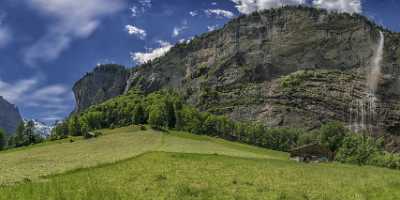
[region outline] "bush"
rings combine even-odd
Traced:
[[[350,131],[346,128],[345,128],[343,124],[338,122],[332,122],[324,125],[320,128],[320,140],[321,144],[329,148],[332,152],[336,152],[342,145],[344,139],[349,132]]]
[[[339,149],[336,156],[336,160],[344,163],[348,163],[361,165],[372,164],[372,160],[378,158],[383,151],[382,146],[382,140],[376,140],[373,138],[357,134],[353,134],[344,138],[342,146]]]

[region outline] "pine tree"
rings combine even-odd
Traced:
[[[70,135],[76,136],[80,136],[82,135],[81,133],[81,129],[78,117],[77,116],[73,116],[73,118],[72,116],[68,123],[68,130]]]
[[[24,146],[28,145],[28,140],[25,134],[25,126],[24,122],[21,122],[18,126],[16,131],[15,140],[15,146],[18,147]]]
[[[174,105],[171,101],[166,101],[165,105],[166,109],[165,107],[166,112],[167,124],[168,128],[175,128],[176,122],[177,122],[175,110]]]
[[[33,144],[36,143],[36,139],[34,131],[35,125],[33,121],[29,121],[26,126],[25,129],[25,135],[27,138],[28,143],[27,145]]]
[[[136,124],[145,124],[146,122],[145,110],[144,109],[142,105],[143,104],[139,104],[135,106],[133,119],[133,123]]]
[[[1,129],[0,130],[0,151],[4,149],[6,146],[7,140],[5,132]]]

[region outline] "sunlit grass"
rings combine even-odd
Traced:
[[[39,200],[46,199],[90,200],[107,199],[211,199],[219,200],[229,199],[306,200],[310,199],[321,200],[397,200],[400,196],[400,171],[371,167],[362,167],[335,163],[323,164],[307,164],[297,163],[288,159],[288,154],[203,136],[171,131],[167,133],[163,133],[151,130],[141,131],[136,127],[127,127],[120,129],[102,131],[106,134],[96,139],[86,140],[74,138],[75,142],[70,143],[69,139],[12,151],[0,153],[0,181],[4,186],[0,187],[0,200],[19,199]]]
[[[300,164],[288,161],[273,159],[266,159],[244,158],[215,155],[172,153],[152,152],[116,164],[75,171],[49,178],[47,181],[23,184],[17,186],[0,188],[1,199],[107,199],[213,199],[217,200],[232,199],[277,199],[298,200],[314,199],[339,200],[380,199],[384,200],[397,199],[400,195],[400,174],[396,171],[384,169],[331,164],[327,165],[309,164]]]

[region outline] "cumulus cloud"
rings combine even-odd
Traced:
[[[196,11],[190,11],[189,14],[193,17],[197,16],[198,14],[198,12]]]
[[[361,13],[362,9],[361,0],[313,0],[313,5],[316,7],[326,9],[331,11],[352,13]]]
[[[10,83],[5,82],[0,79],[0,96],[2,96],[7,100],[14,104],[36,109],[41,110],[45,112],[50,112],[52,115],[57,114],[62,114],[72,109],[68,102],[73,99],[73,94],[67,86],[61,85],[52,85],[42,86],[40,83],[40,79],[36,77],[32,77],[34,78],[20,80]],[[44,117],[48,117],[50,115],[45,114]],[[63,116],[59,116],[60,119]]]
[[[240,13],[247,14],[257,11],[266,9],[277,8],[289,5],[308,5],[333,11],[339,12],[356,13],[360,13],[362,9],[361,0],[303,0],[232,0],[236,5],[236,7]]]
[[[160,47],[155,49],[152,49],[148,52],[144,52],[146,53],[141,52],[131,53],[131,58],[137,63],[142,64],[155,59],[164,55],[174,46],[168,42],[160,40],[161,41],[156,41],[159,43]]]
[[[91,35],[99,26],[103,17],[113,14],[123,9],[124,4],[122,0],[115,0],[111,1],[107,0],[87,0],[83,1],[61,0],[25,0],[31,7],[46,16],[53,17],[54,21],[48,28],[48,32],[33,45],[26,49],[24,56],[24,59],[27,64],[34,65],[39,61],[50,61],[56,59],[64,50],[68,48],[73,40],[78,39],[85,38]]]
[[[232,18],[236,15],[230,11],[219,9],[208,9],[204,11],[206,15],[210,17],[211,16],[216,16],[218,18]]]
[[[273,8],[277,8],[288,5],[296,5],[305,4],[307,0],[230,0],[233,1],[236,5],[237,3],[236,7],[240,13],[247,14],[249,14],[255,11]]]
[[[152,7],[152,1],[150,0],[139,0],[137,3],[130,8],[131,14],[132,17],[136,17],[140,15],[145,13],[146,11]]]
[[[145,30],[143,29],[141,29],[132,25],[126,25],[125,28],[127,30],[128,34],[136,36],[141,39],[144,40],[146,38],[147,34]]]

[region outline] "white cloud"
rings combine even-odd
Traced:
[[[126,25],[125,28],[127,30],[128,34],[137,36],[139,38],[143,40],[146,38],[147,34],[145,30],[143,29],[141,29],[132,25]]]
[[[135,17],[139,15],[139,11],[137,6],[133,6],[130,8],[131,14],[132,15],[130,16]]]
[[[51,112],[51,114],[62,114],[71,110],[72,110],[72,106],[67,103],[73,100],[73,95],[68,87],[63,85],[54,85],[42,86],[38,77],[34,77],[29,79],[19,80],[15,82],[9,83],[0,80],[0,96],[2,96],[7,100],[14,104],[18,105],[22,105],[24,107],[34,108],[40,110],[44,112]],[[43,116],[47,117],[48,115]]]
[[[214,30],[218,29],[219,26],[217,25],[212,25],[214,26],[209,26],[207,27],[209,32],[214,31]]]
[[[10,29],[6,26],[4,24],[5,15],[4,13],[0,13],[0,48],[4,47],[8,44],[9,44],[12,39],[12,35]]]
[[[236,15],[230,11],[219,9],[208,9],[204,11],[206,15],[210,17],[211,16],[216,16],[218,18],[232,18]]]
[[[277,8],[282,7],[288,5],[310,5],[311,0],[230,0],[237,4],[236,7],[240,13],[249,14],[256,11],[273,8]],[[312,0],[312,6],[325,9],[332,11],[352,13],[361,13],[362,9],[361,0]]]
[[[249,14],[255,11],[273,8],[277,8],[282,7],[288,5],[296,5],[305,4],[307,0],[230,0],[237,4],[236,7],[240,13],[247,14]]]
[[[198,12],[196,11],[190,11],[189,14],[193,17],[197,16],[198,14]]]
[[[159,40],[158,42],[160,46],[159,48],[153,49],[148,52],[145,53],[141,52],[131,53],[131,58],[137,63],[142,64],[155,59],[164,55],[174,46],[168,42]]]
[[[142,7],[151,8],[152,6],[152,0],[139,0],[139,5],[140,3]]]
[[[313,0],[313,6],[321,8],[326,9],[331,11],[352,13],[361,13],[362,11],[362,9],[361,0]]]
[[[103,17],[113,14],[123,9],[124,4],[122,0],[115,0],[111,1],[107,0],[87,0],[83,1],[71,0],[25,0],[30,6],[44,15],[54,20],[54,23],[50,25],[46,34],[30,47],[25,50],[24,59],[27,64],[34,65],[39,61],[50,61],[56,59],[64,50],[68,48],[73,40],[77,39],[86,38],[92,34],[99,26]]]
[[[139,0],[136,4],[131,7],[130,6],[131,15],[132,17],[136,17],[140,15],[145,13],[146,11],[152,7],[152,1],[150,0]]]

